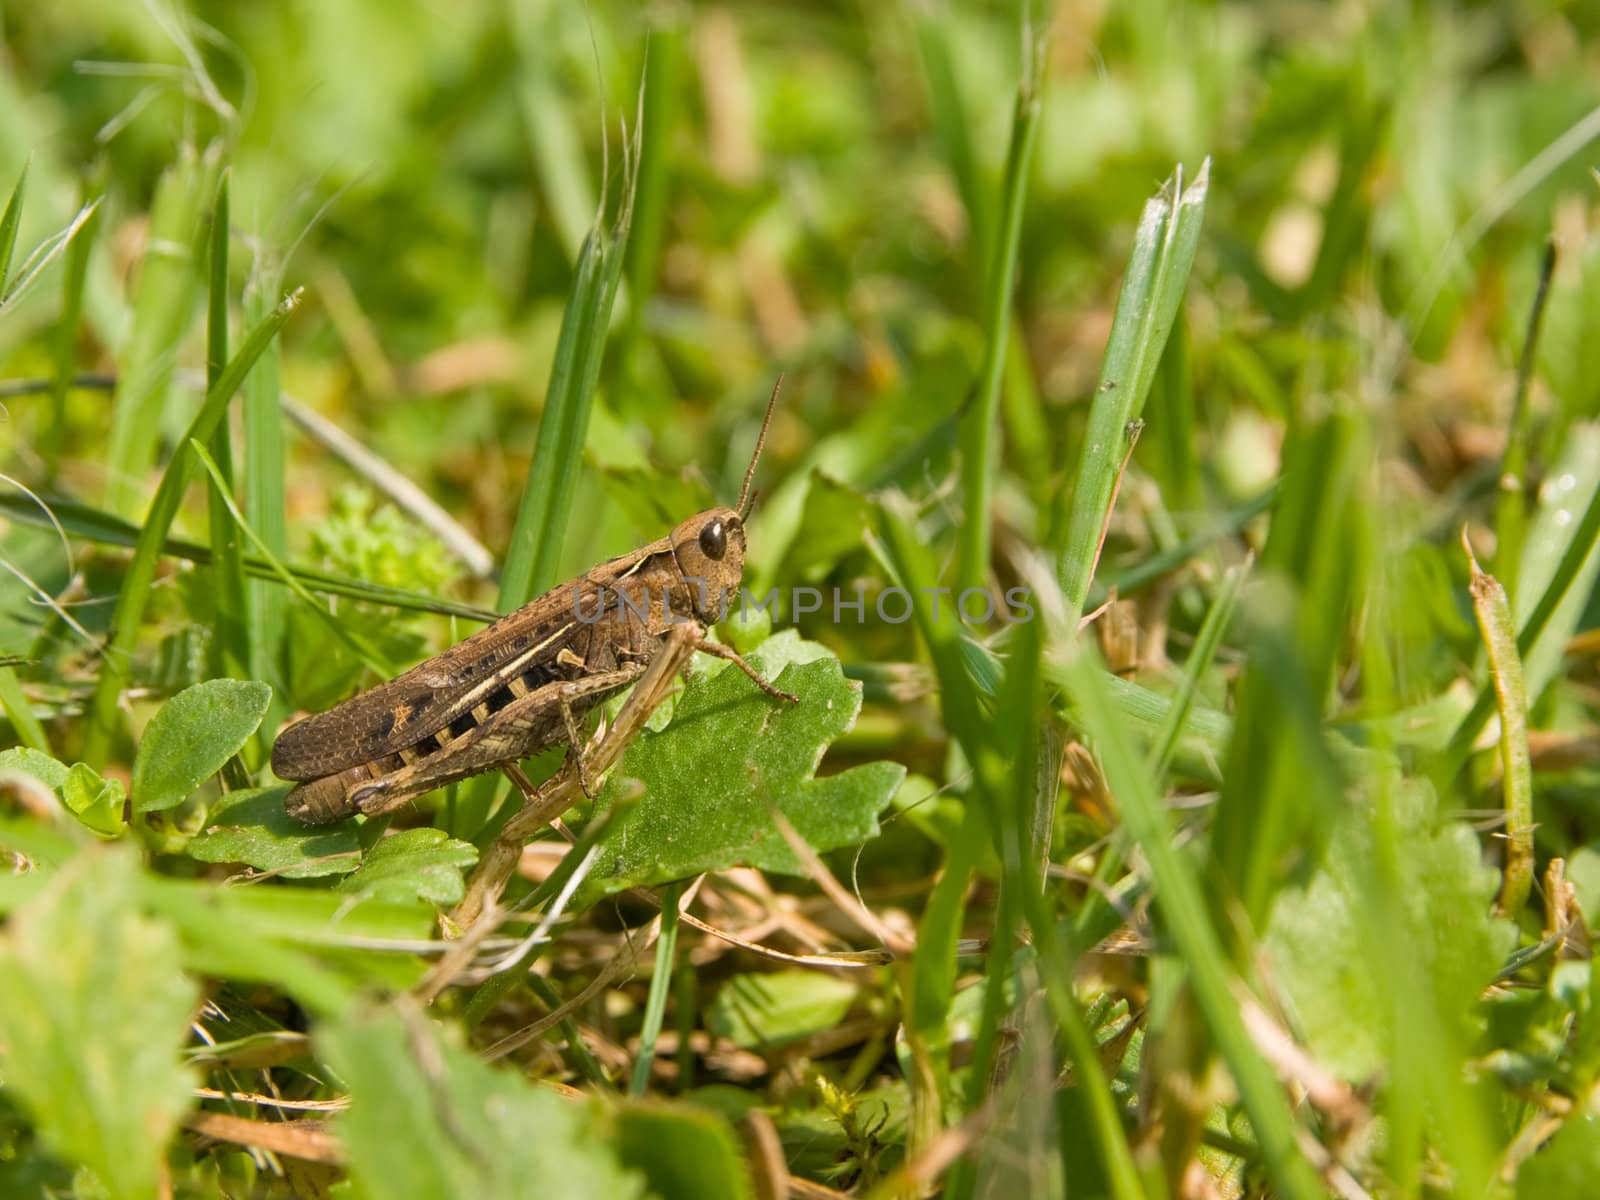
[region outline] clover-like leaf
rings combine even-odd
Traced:
[[[1322,866],[1304,887],[1285,890],[1276,901],[1265,942],[1279,984],[1314,1055],[1347,1079],[1365,1079],[1384,1067],[1392,982],[1371,972],[1370,916],[1373,850],[1371,821],[1351,812],[1334,835]],[[1431,789],[1422,783],[1395,783],[1394,805],[1406,848],[1396,905],[1382,917],[1432,982],[1440,1014],[1458,1038],[1466,1036],[1480,990],[1490,982],[1514,943],[1514,927],[1491,916],[1490,908],[1497,886],[1497,873],[1483,865],[1476,835],[1466,824],[1438,817]]]
[[[340,881],[339,890],[368,899],[377,899],[393,903],[402,903],[418,899],[439,906],[454,905],[462,899],[464,892],[462,870],[476,862],[477,850],[471,844],[451,838],[444,831],[433,828],[416,828],[383,838],[371,848],[357,871]]]
[[[37,780],[58,793],[69,772],[69,768],[49,755],[29,747],[13,747],[0,752],[0,772],[13,771]]]
[[[856,983],[810,970],[795,970],[734,975],[722,985],[708,1012],[707,1025],[712,1032],[748,1049],[773,1046],[805,1037],[836,1025],[848,1013],[860,992]]]
[[[621,1105],[617,1115],[617,1140],[622,1163],[643,1173],[651,1193],[665,1200],[746,1200],[755,1195],[749,1172],[733,1130],[722,1114],[692,1105],[633,1100]]]
[[[180,804],[232,757],[255,731],[268,709],[272,693],[269,684],[218,678],[193,685],[173,697],[152,717],[139,746],[131,778],[135,811],[142,813],[170,808]]]
[[[125,828],[123,820],[125,794],[121,783],[114,779],[106,779],[86,763],[77,763],[68,772],[59,789],[65,805],[84,826],[103,836],[117,836]]]
[[[277,786],[242,790],[227,794],[211,808],[204,831],[189,841],[185,851],[195,860],[211,863],[239,863],[292,878],[309,878],[353,872],[360,866],[360,845],[357,825],[353,819],[333,826],[309,827],[289,818],[283,803],[292,785]]]
[[[39,896],[15,914],[0,942],[0,1045],[7,1091],[25,1106],[47,1144],[58,1154],[91,1170],[107,1195],[130,1198],[156,1196],[163,1149],[190,1101],[193,1080],[179,1058],[199,991],[181,970],[178,940],[168,927],[141,916],[134,856],[109,846],[82,853],[58,872]]]
[[[436,1034],[416,1017],[409,1023],[392,1011],[357,1016],[319,1028],[316,1042],[349,1086],[351,1105],[337,1122],[358,1196],[471,1196],[491,1200],[532,1196],[632,1200],[644,1192],[638,1176],[624,1169],[603,1137],[604,1115],[596,1101],[572,1101],[526,1082],[512,1072],[494,1069],[453,1044],[439,1042]]]
[[[715,673],[695,674],[678,700],[666,730],[641,732],[607,782],[599,804],[608,805],[642,785],[645,797],[614,820],[600,839],[596,868],[585,882],[578,904],[634,886],[656,884],[741,864],[796,875],[806,870],[772,817],[775,808],[817,852],[860,843],[877,834],[877,817],[905,776],[903,765],[878,761],[820,778],[813,775],[828,744],[850,729],[861,704],[859,685],[846,679],[835,656],[788,631],[763,643],[747,660],[759,672],[801,699],[794,705],[765,696],[741,671],[720,662]]]

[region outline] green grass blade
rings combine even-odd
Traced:
[[[14,254],[20,223],[22,207],[26,191],[26,184],[31,164],[29,159],[24,164],[8,199],[4,213],[0,218],[0,296],[4,295],[10,279],[10,269]]]
[[[141,529],[113,611],[110,634],[90,708],[82,758],[92,766],[103,766],[109,753],[121,690],[131,670],[131,657],[139,632],[162,544],[178,512],[191,472],[191,459],[186,447],[191,440],[208,440],[226,415],[228,402],[260,355],[297,307],[302,293],[298,290],[283,299],[251,332],[205,397],[182,442],[165,470],[144,525]]]
[[[56,474],[66,437],[67,401],[75,371],[77,347],[89,262],[98,225],[99,201],[97,196],[86,202],[86,206],[93,205],[78,234],[68,246],[63,281],[61,310],[52,339],[51,422],[45,438],[44,450],[47,466],[52,476]]]
[[[955,26],[947,12],[919,4],[911,10],[916,29],[917,44],[927,89],[933,127],[967,213],[970,244],[976,248],[975,260],[981,277],[992,242],[992,205],[978,167],[967,110],[960,89],[950,45]]]
[[[963,518],[959,541],[958,587],[964,589],[984,587],[988,579],[991,549],[991,508],[997,457],[995,441],[1000,412],[1000,396],[1008,353],[1013,296],[1024,209],[1040,121],[1039,88],[1044,59],[1042,38],[1029,42],[1017,93],[1000,206],[1001,219],[985,272],[984,328],[987,341],[975,399],[961,423]]]
[[[1486,647],[1501,724],[1499,744],[1506,819],[1504,877],[1498,905],[1501,914],[1515,919],[1526,903],[1532,885],[1534,865],[1534,821],[1531,762],[1528,739],[1528,714],[1521,659],[1517,652],[1515,625],[1505,590],[1495,578],[1481,571],[1472,557],[1470,587],[1475,615]]]
[[[568,10],[559,5],[518,3],[511,5],[512,39],[517,52],[516,93],[522,110],[534,167],[561,246],[571,261],[577,261],[597,208],[569,98],[556,77],[551,49],[558,31],[556,27]]]
[[[1533,302],[1530,310],[1518,368],[1506,443],[1501,459],[1495,519],[1495,575],[1509,598],[1515,599],[1528,520],[1526,486],[1532,431],[1531,409],[1528,398],[1538,346],[1556,263],[1555,242],[1546,242]]]
[[[1063,535],[1053,539],[1060,549],[1059,577],[1070,620],[1081,616],[1094,574],[1102,536],[1129,445],[1130,427],[1139,418],[1179,307],[1198,242],[1209,185],[1209,159],[1192,184],[1183,188],[1181,168],[1144,209],[1118,302],[1072,488],[1070,509],[1065,505],[1066,489],[1059,498],[1056,525]]]
[[[663,889],[660,932],[656,945],[654,964],[640,1036],[640,1043],[630,1082],[629,1095],[643,1096],[647,1090],[657,1041],[661,1032],[667,999],[672,988],[679,923],[679,909],[682,884],[669,884]]]
[[[1298,1148],[1296,1123],[1286,1094],[1253,1043],[1241,1017],[1233,978],[1222,942],[1209,920],[1210,907],[1193,870],[1173,846],[1171,828],[1148,768],[1116,719],[1098,667],[1088,653],[1080,653],[1066,669],[1082,724],[1092,738],[1126,828],[1144,854],[1163,924],[1189,971],[1190,984],[1216,1044],[1229,1066],[1278,1194],[1296,1200],[1314,1200],[1325,1195],[1317,1175]]]
[[[666,227],[668,191],[672,160],[672,141],[683,118],[686,66],[685,36],[679,22],[652,30],[647,46],[646,78],[643,82],[643,108],[636,202],[626,255],[627,317],[622,340],[630,360],[638,339],[647,302],[655,290]]]
[[[627,226],[624,218],[614,237],[598,227],[592,230],[579,257],[579,265],[563,320],[533,462],[524,489],[502,576],[498,602],[504,611],[519,606],[557,583],[561,551],[577,485],[595,389],[627,241]]]
[[[487,623],[498,617],[493,610],[398,588],[355,579],[311,567],[291,564],[286,569],[309,590],[318,594],[343,597],[373,605]],[[51,495],[46,500],[66,534],[102,545],[132,548],[138,544],[140,527],[99,509]],[[50,521],[23,497],[0,494],[0,513],[11,520],[41,528],[52,528]],[[212,561],[210,546],[168,536],[161,543],[160,554],[208,567]],[[254,580],[277,580],[277,574],[264,558],[245,553],[242,560],[246,574]],[[271,590],[282,596],[275,581]]]
[[[218,469],[208,496],[208,524],[213,552],[212,571],[216,580],[216,606],[213,642],[210,648],[213,675],[247,678],[250,664],[247,599],[238,528],[230,516],[233,499],[232,439],[230,421],[219,421],[209,440],[210,454]],[[224,170],[217,187],[209,246],[206,372],[208,390],[216,384],[226,365],[228,350],[228,297],[230,222],[229,173]]]
[[[175,364],[177,347],[190,323],[198,275],[194,255],[200,243],[202,213],[213,193],[214,163],[186,148],[178,161],[160,179],[151,208],[148,241],[133,301],[133,325],[118,364],[118,383],[113,404],[107,468],[106,508],[125,516],[137,515],[143,483],[155,459],[165,402]]]
[[[1518,632],[1516,649],[1525,664],[1533,658],[1551,621],[1566,600],[1574,582],[1585,572],[1600,540],[1600,487],[1595,487],[1551,578]],[[1442,784],[1452,780],[1466,763],[1475,742],[1496,703],[1492,689],[1485,689],[1458,726],[1441,757],[1438,778]]]
[[[1336,413],[1301,431],[1286,448],[1284,478],[1261,563],[1262,575],[1272,585],[1253,614],[1247,668],[1238,693],[1234,736],[1229,746],[1214,828],[1219,887],[1238,900],[1243,913],[1259,928],[1284,877],[1287,853],[1321,830],[1340,801],[1337,771],[1316,769],[1327,757],[1322,719],[1353,610],[1360,601],[1371,557],[1365,529],[1364,472],[1369,461],[1358,417]]]
[[[22,688],[20,680],[14,668],[10,666],[0,666],[0,710],[9,722],[19,744],[50,755],[51,749],[47,734],[34,712]]]
[[[279,378],[280,345],[276,340],[264,350],[245,382],[243,400],[243,509],[265,552],[281,562],[288,559],[288,546],[285,489],[286,452]],[[284,714],[287,598],[275,581],[260,577],[247,561],[246,610],[249,676],[274,686],[274,701],[257,734],[264,746]],[[257,259],[243,298],[246,327],[251,327],[270,312],[271,297],[279,291],[280,274]]]
[[[1173,700],[1155,745],[1153,775],[1160,780],[1170,768],[1189,721],[1202,681],[1209,670],[1233,617],[1243,586],[1249,575],[1249,564],[1232,568],[1227,574],[1203,621],[1185,665],[1182,683]]]
[[[198,440],[191,439],[189,445],[213,486],[214,492],[237,530],[241,531],[255,546],[283,585],[312,609],[326,628],[376,674],[386,676],[394,673],[394,664],[369,645],[366,641],[347,629],[344,623],[327,611],[276,557],[271,554],[256,531],[252,529],[227,488],[219,465]]]

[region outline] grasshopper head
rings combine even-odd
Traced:
[[[709,623],[717,621],[734,598],[742,580],[745,540],[743,520],[737,511],[720,507],[704,511],[679,524],[670,535],[672,551],[682,577],[689,590],[696,617]]]

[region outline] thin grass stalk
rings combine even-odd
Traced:
[[[653,29],[647,42],[645,77],[642,86],[642,118],[635,209],[626,254],[627,312],[620,339],[623,349],[622,362],[630,363],[636,353],[646,306],[655,289],[666,225],[672,139],[679,126],[684,104],[685,40],[680,20],[667,16],[668,24]]]
[[[646,1094],[657,1043],[662,1027],[667,999],[672,988],[679,923],[679,907],[683,884],[674,882],[662,890],[661,927],[655,950],[655,958],[640,1037],[640,1044],[630,1081],[629,1094],[637,1097]]]
[[[1002,715],[986,721],[966,660],[960,626],[949,605],[933,606],[931,582],[936,578],[928,548],[916,534],[913,509],[904,497],[891,492],[880,500],[880,530],[888,563],[911,598],[913,617],[934,662],[945,724],[974,766],[975,794],[968,799],[969,814],[976,807],[1005,865],[1009,882],[1033,933],[1052,1012],[1064,1040],[1096,1134],[1096,1143],[1117,1200],[1133,1200],[1143,1195],[1115,1101],[1097,1055],[1097,1047],[1071,989],[1070,964],[1037,880],[1032,853],[1024,845],[1031,809],[1026,799],[1037,785],[1032,739],[1038,706],[1025,703],[1025,697],[1038,697],[1040,637],[1032,622],[1022,623],[1022,652],[1013,652],[1012,670],[1017,673],[1004,695]],[[1023,749],[1012,748],[1016,762],[996,746],[1011,739],[997,737],[997,726],[1022,739]],[[929,991],[941,983],[946,996],[953,990],[953,978],[929,983]]]
[[[9,197],[3,214],[0,218],[0,296],[4,295],[10,282],[10,270],[20,226],[21,212],[26,193],[26,185],[31,165],[31,158],[25,161]]]
[[[1521,660],[1526,661],[1574,581],[1582,571],[1600,536],[1600,489],[1596,489],[1549,583],[1517,634],[1516,651]],[[1492,688],[1482,692],[1471,709],[1458,726],[1441,758],[1439,781],[1447,783],[1457,775],[1471,754],[1473,745],[1497,702]]]
[[[539,183],[563,251],[571,261],[579,262],[596,204],[569,98],[554,74],[550,46],[557,31],[549,26],[572,12],[562,6],[516,3],[511,6],[511,24],[516,57],[516,93],[526,126],[529,149]]]
[[[161,176],[151,207],[147,248],[141,264],[133,304],[133,325],[118,366],[118,383],[112,409],[106,485],[106,508],[132,518],[139,508],[143,482],[154,462],[165,401],[175,364],[177,347],[189,323],[197,275],[195,257],[204,206],[213,189],[210,184],[214,163],[186,146],[177,162]]]
[[[300,303],[300,290],[285,297],[253,330],[208,393],[161,479],[144,524],[141,528],[111,617],[111,633],[101,663],[101,670],[89,708],[83,757],[91,766],[102,767],[109,753],[121,691],[130,675],[132,657],[163,542],[176,516],[193,468],[188,442],[208,439],[225,416],[228,403],[257,359]]]
[[[94,206],[68,247],[63,279],[61,311],[51,340],[52,364],[50,425],[45,437],[43,448],[47,471],[52,479],[57,475],[66,437],[68,395],[72,386],[88,268],[98,224],[99,198],[88,197],[84,204]]]
[[[34,712],[23,690],[20,679],[12,666],[0,666],[0,708],[9,722],[19,744],[32,748],[46,754],[52,753],[47,733]]]
[[[983,272],[989,264],[985,257],[992,247],[992,206],[989,193],[983,185],[972,140],[971,128],[958,80],[949,43],[954,28],[948,13],[920,3],[912,8],[920,57],[927,86],[933,127],[967,213],[970,243],[977,248],[976,262],[981,288]]]
[[[498,603],[504,612],[517,607],[551,587],[558,579],[560,555],[582,464],[582,456],[607,329],[620,276],[627,237],[626,219],[618,223],[615,239],[599,227],[592,229],[579,257],[578,270],[563,319],[533,462],[526,482],[501,579]]]
[[[1528,317],[1499,474],[1499,491],[1495,516],[1495,576],[1508,597],[1514,600],[1517,593],[1528,519],[1526,491],[1532,424],[1528,397],[1539,340],[1556,262],[1556,245],[1551,239],[1545,246],[1533,301]]]
[[[275,341],[265,349],[245,382],[242,404],[244,469],[243,506],[249,524],[256,532],[266,553],[281,562],[287,560],[288,546],[285,495],[285,446],[279,375],[280,345]],[[257,734],[264,751],[287,710],[285,684],[287,673],[285,660],[287,605],[282,587],[262,577],[246,558],[244,569],[251,577],[245,586],[249,677],[271,683],[275,696]],[[249,328],[266,316],[281,279],[278,270],[257,258],[243,298],[245,324]],[[312,582],[295,573],[309,587]]]
[[[483,623],[492,622],[498,615],[490,609],[343,576],[309,566],[285,564],[285,569],[310,591],[390,608],[451,617]],[[68,535],[105,546],[133,547],[138,544],[139,527],[103,511],[56,497],[49,497],[50,508]],[[160,554],[207,567],[213,562],[210,546],[170,537],[162,540]],[[48,519],[23,498],[0,495],[0,514],[11,520],[41,528],[52,528]],[[242,560],[246,574],[253,580],[278,580],[278,573],[266,558],[246,553]],[[278,592],[279,584],[274,582],[272,589]]]
[[[1297,1126],[1287,1098],[1269,1066],[1253,1044],[1241,1018],[1234,980],[1221,939],[1209,921],[1210,909],[1197,878],[1172,843],[1170,826],[1149,771],[1113,714],[1100,671],[1088,648],[1082,648],[1066,669],[1082,723],[1094,741],[1109,785],[1117,798],[1123,822],[1145,856],[1163,924],[1187,966],[1194,995],[1237,1086],[1277,1193],[1295,1200],[1315,1200],[1325,1195],[1319,1178],[1299,1148]]]
[[[559,1026],[569,1053],[577,1064],[579,1071],[592,1085],[603,1091],[611,1091],[611,1083],[602,1066],[589,1049],[575,1019],[569,1016],[563,1019]],[[562,1005],[561,997],[548,980],[533,972],[527,972],[513,978],[522,978],[534,994],[548,1009],[554,1011]]]
[[[1506,823],[1503,883],[1497,907],[1501,915],[1515,919],[1525,905],[1532,887],[1534,864],[1534,820],[1526,693],[1514,622],[1506,592],[1494,576],[1482,572],[1467,545],[1471,571],[1470,588],[1475,616],[1486,648],[1501,725],[1499,744]]]
[[[1038,37],[1027,44],[1016,100],[1001,199],[1001,220],[985,273],[984,325],[986,336],[985,352],[974,401],[961,421],[963,522],[960,528],[957,583],[960,590],[984,587],[988,579],[991,550],[991,510],[997,455],[995,440],[1000,413],[1000,397],[1008,349],[1013,296],[1026,196],[1040,123],[1039,87],[1044,63],[1044,40]]]
[[[217,468],[208,491],[208,525],[213,553],[212,573],[216,579],[214,629],[210,666],[214,675],[247,677],[250,664],[246,592],[239,531],[229,512],[233,493],[232,444],[230,422],[225,418],[218,422],[208,441],[211,457]],[[229,173],[224,170],[218,183],[209,245],[206,370],[207,390],[215,386],[226,366],[228,354],[228,280],[230,217]]]
[[[1188,727],[1201,683],[1208,673],[1236,610],[1239,597],[1250,572],[1248,564],[1230,569],[1204,619],[1184,668],[1184,675],[1153,743],[1150,772],[1153,779],[1163,780],[1171,767],[1182,738]],[[1108,916],[1109,902],[1099,889],[1090,889],[1072,922],[1073,945],[1080,950],[1094,943],[1099,923]],[[1114,838],[1097,866],[1095,878],[1108,885],[1125,863],[1124,845]]]
[[[345,645],[376,675],[392,674],[394,664],[322,606],[266,548],[261,538],[250,526],[226,487],[220,467],[199,441],[191,439],[190,448],[205,471],[224,510],[237,529],[252,541],[284,586],[311,608],[334,637]]]
[[[1209,184],[1209,158],[1191,185],[1184,187],[1181,167],[1144,209],[1119,297],[1068,503],[1065,487],[1058,499],[1055,542],[1060,549],[1059,578],[1070,622],[1082,615],[1097,563],[1102,534],[1129,445],[1130,432],[1141,413],[1181,300],[1198,242]]]

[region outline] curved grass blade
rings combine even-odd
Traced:
[[[230,422],[219,420],[209,440],[211,458],[218,469],[212,476],[208,497],[208,522],[217,590],[214,635],[211,647],[212,674],[240,678],[247,676],[250,665],[247,596],[241,559],[242,551],[237,528],[229,514],[233,507],[233,472]],[[224,170],[217,186],[209,248],[206,377],[208,390],[216,384],[226,364],[228,335],[229,173]]]
[[[662,892],[661,926],[655,950],[655,959],[640,1037],[640,1044],[630,1082],[629,1094],[642,1097],[647,1091],[656,1043],[661,1031],[667,998],[673,982],[682,883],[666,885]]]
[[[1001,220],[985,273],[984,325],[987,343],[975,401],[961,422],[963,519],[959,535],[958,585],[961,589],[982,588],[988,576],[991,545],[990,513],[996,463],[995,438],[1000,412],[1000,397],[1010,339],[1012,302],[1026,195],[1040,123],[1039,87],[1044,63],[1044,38],[1035,36],[1028,44],[1017,93],[1000,206]]]
[[[270,552],[259,535],[250,526],[225,487],[220,467],[197,440],[191,439],[189,446],[208,475],[228,515],[237,528],[249,538],[287,588],[310,607],[335,637],[351,649],[369,669],[382,676],[392,675],[394,665],[367,645],[365,641],[354,634],[316,602],[314,598]]]
[[[310,591],[406,611],[422,612],[485,623],[493,621],[499,614],[486,608],[350,578],[303,565],[285,564],[285,568]],[[112,514],[78,502],[52,496],[44,498],[63,530],[72,536],[104,545],[131,547],[137,545],[140,528]],[[160,554],[205,566],[213,562],[210,547],[170,536],[161,542]],[[18,497],[0,493],[0,515],[17,522],[51,529],[49,519]],[[253,579],[278,581],[277,571],[262,557],[245,553],[242,560],[246,574]]]
[[[1081,651],[1065,669],[1082,724],[1093,739],[1109,785],[1117,797],[1122,820],[1145,857],[1163,923],[1188,968],[1190,986],[1238,1088],[1277,1193],[1295,1200],[1312,1200],[1325,1194],[1317,1175],[1298,1147],[1296,1122],[1285,1093],[1244,1027],[1224,946],[1208,916],[1210,910],[1198,879],[1173,844],[1165,810],[1160,802],[1148,764],[1143,764],[1120,723],[1114,719],[1101,672],[1090,652]]]
[[[19,229],[22,204],[25,196],[27,179],[31,165],[31,158],[25,162],[9,197],[4,213],[0,218],[0,295],[4,294],[9,275]]]
[[[1141,412],[1179,306],[1197,246],[1209,183],[1210,159],[1205,160],[1194,182],[1185,188],[1181,167],[1144,209],[1118,302],[1098,385],[1092,403],[1069,506],[1064,488],[1058,502],[1055,541],[1060,551],[1059,577],[1070,621],[1082,614],[1096,567],[1102,535],[1129,444],[1129,430]]]
[[[206,395],[177,452],[167,466],[139,535],[112,614],[110,635],[90,708],[82,758],[92,766],[103,766],[108,753],[121,689],[128,677],[131,653],[139,632],[162,544],[177,514],[192,471],[188,442],[208,439],[226,415],[227,404],[255,362],[298,305],[302,294],[298,289],[284,298],[252,331]]]
[[[605,340],[625,255],[628,228],[626,205],[613,233],[596,226],[584,241],[577,271],[564,314],[533,462],[527,479],[502,574],[499,601],[502,611],[517,607],[557,583],[559,559],[575,493]]]

